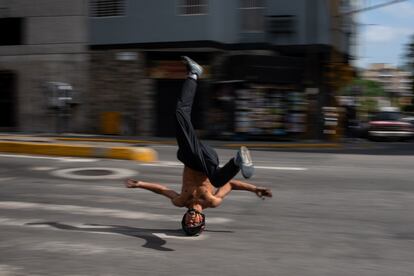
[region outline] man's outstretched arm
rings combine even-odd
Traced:
[[[159,194],[163,195],[171,200],[174,205],[179,207],[183,207],[183,203],[182,205],[181,200],[180,194],[179,194],[173,190],[172,190],[165,186],[160,184],[134,180],[130,179],[126,181],[126,187],[129,188],[140,188],[148,190],[153,192]]]
[[[237,180],[231,180],[230,183],[233,191],[234,190],[244,190],[249,191],[254,193],[259,197],[264,199],[264,197],[272,197],[272,193],[270,189],[268,188],[262,187],[258,187],[249,183],[244,182]]]
[[[214,207],[216,207],[221,204],[222,199],[226,196],[233,190],[242,190],[252,192],[256,194],[259,197],[263,199],[266,197],[272,197],[272,193],[270,189],[262,187],[258,187],[249,183],[240,181],[238,180],[232,180],[226,184],[218,189],[215,194],[214,196],[216,199],[214,203]]]

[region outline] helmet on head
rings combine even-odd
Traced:
[[[195,236],[200,235],[205,228],[205,215],[202,213],[194,209],[188,209],[186,213],[183,216],[181,223],[182,228],[185,233],[189,236]],[[187,214],[192,213],[190,212],[194,212],[202,216],[202,220],[198,225],[194,226],[188,226],[186,223],[186,218]]]

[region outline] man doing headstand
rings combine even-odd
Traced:
[[[254,168],[249,151],[246,147],[241,147],[234,158],[230,159],[224,166],[220,167],[218,156],[214,149],[203,143],[197,138],[195,131],[191,122],[191,112],[197,85],[197,80],[202,74],[203,70],[201,66],[188,57],[183,57],[184,62],[187,66],[188,76],[184,84],[176,106],[176,136],[178,147],[177,157],[184,165],[182,190],[180,194],[160,184],[144,182],[131,179],[127,180],[126,185],[129,188],[139,188],[146,189],[165,196],[169,198],[176,207],[185,207],[189,210],[184,214],[181,224],[183,229],[186,234],[191,236],[200,234],[205,229],[205,216],[202,212],[203,209],[212,208],[219,206],[226,195],[232,190],[244,190],[252,192],[262,198],[272,196],[271,190],[266,188],[257,187],[251,184],[232,179],[241,170],[242,174],[244,178],[250,178],[253,174]]]

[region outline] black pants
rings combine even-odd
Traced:
[[[221,168],[219,166],[219,159],[217,154],[214,149],[202,143],[197,137],[191,121],[191,114],[194,97],[196,92],[197,84],[196,80],[189,78],[184,82],[181,94],[178,99],[176,107],[176,136],[179,149],[178,148],[177,157],[183,164],[192,169],[205,173],[212,184],[216,187],[221,187],[233,178],[238,173],[240,169],[234,162],[233,158]]]

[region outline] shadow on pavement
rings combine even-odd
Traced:
[[[87,232],[103,232],[120,234],[128,236],[136,237],[144,239],[146,242],[142,247],[162,251],[175,251],[175,250],[164,246],[167,242],[153,233],[160,233],[165,234],[169,236],[176,237],[187,237],[179,229],[175,230],[165,229],[148,229],[117,225],[109,225],[89,224],[85,224],[84,228],[61,223],[57,222],[39,222],[37,223],[28,223],[25,225],[47,225],[58,229],[65,230],[69,230]],[[89,226],[96,226],[96,228],[92,228]],[[108,228],[101,228],[106,227]]]

